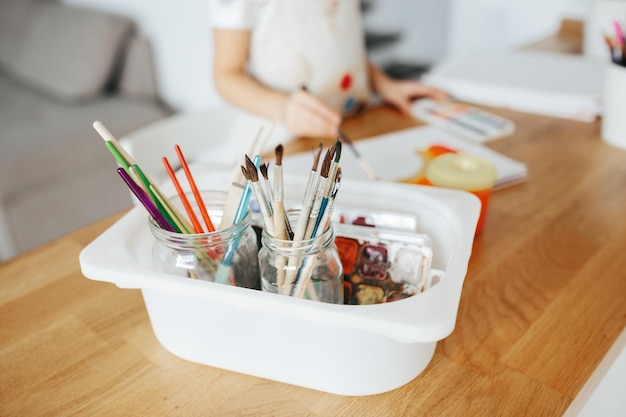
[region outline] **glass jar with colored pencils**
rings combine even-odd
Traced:
[[[187,225],[192,231],[184,233],[163,229],[153,218],[149,219],[150,230],[155,238],[153,246],[153,261],[155,269],[174,275],[254,289],[260,289],[260,276],[258,262],[257,237],[251,226],[251,213],[246,213],[243,217],[228,227],[210,232],[193,232],[193,225]],[[221,219],[227,194],[217,191],[202,191],[202,200],[210,217],[218,223]],[[182,209],[181,198],[171,198],[172,206]],[[198,206],[192,208],[198,211]]]

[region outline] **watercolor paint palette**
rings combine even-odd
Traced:
[[[147,216],[144,207],[134,208],[87,246],[79,255],[82,273],[89,279],[114,283],[121,288],[140,289],[155,336],[164,348],[183,359],[210,366],[340,395],[373,395],[397,388],[416,378],[430,363],[438,341],[448,336],[454,329],[459,302],[471,252],[480,203],[474,195],[462,191],[381,181],[375,182],[345,180],[336,203],[336,213],[344,213],[344,219],[360,214],[385,213],[383,224],[411,223],[410,229],[361,227],[358,234],[338,228],[347,237],[358,237],[370,242],[399,243],[404,235],[424,236],[424,246],[432,249],[432,270],[441,271],[438,283],[427,290],[397,301],[370,305],[345,305],[324,303],[181,277],[158,271],[153,267],[152,250],[154,239],[149,230]],[[285,200],[298,201],[305,178],[295,177],[285,178]],[[215,171],[205,177],[195,175],[200,189],[215,189]],[[375,273],[370,263],[368,273]],[[388,233],[376,236],[367,233]],[[336,352],[351,352],[341,356]]]
[[[433,254],[431,246],[431,240],[427,235],[390,229],[349,224],[334,224],[335,234],[335,241],[344,271],[344,304],[359,305],[376,304],[400,300],[425,291],[440,279],[441,271],[435,272],[431,268]]]
[[[420,120],[438,127],[476,142],[482,143],[502,137],[511,135],[515,130],[515,124],[510,120],[470,105],[451,101],[438,101],[430,99],[421,99],[415,101],[412,106],[412,112],[413,116]]]

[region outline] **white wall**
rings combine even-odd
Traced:
[[[449,1],[441,0],[376,0],[373,4],[370,12],[364,15],[364,25],[367,30],[378,33],[401,33],[401,39],[395,43],[386,51],[374,52],[373,61],[377,63],[382,62],[387,59],[420,64],[436,62],[444,58],[447,52],[448,38],[448,29]],[[377,55],[381,55],[378,61]]]
[[[449,55],[460,55],[480,49],[495,49],[527,44],[554,34],[557,30],[561,20],[565,17],[577,18],[583,20],[590,0],[452,0],[453,4],[450,11]]]
[[[137,22],[140,33],[152,40],[160,92],[165,101],[178,110],[189,110],[200,109],[218,101],[218,97],[213,87],[211,61],[213,53],[211,33],[208,23],[208,1],[202,0],[60,0],[64,3],[83,6],[110,11],[133,18]]]

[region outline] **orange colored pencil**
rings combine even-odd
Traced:
[[[193,226],[196,233],[203,233],[203,230],[179,182],[176,177],[175,173],[166,157],[163,157],[162,160],[166,170],[171,179],[186,210],[189,216]]]
[[[209,232],[214,232],[215,228],[206,209],[204,202],[198,189],[195,182],[185,158],[179,146],[180,145],[175,145],[175,150],[177,154],[188,181],[190,185],[195,198],[205,223]]]

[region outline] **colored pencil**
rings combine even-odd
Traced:
[[[109,130],[99,121],[95,121],[93,124],[94,128],[105,142],[110,142],[116,149],[123,159],[127,165],[131,166],[137,164],[134,160],[125,150],[119,143]]]
[[[150,184],[150,189],[167,212],[172,220],[176,225],[180,233],[190,234],[194,232],[193,226],[187,222],[183,215],[179,212],[177,208],[168,201],[167,197],[163,194],[161,190],[153,184]]]
[[[206,225],[208,232],[214,232],[215,228],[206,209],[204,202],[200,193],[196,185],[195,181],[185,158],[179,145],[175,145],[175,150],[192,191],[199,209]]]
[[[171,180],[174,185],[184,207],[190,219],[194,229],[194,233],[203,233],[203,230],[183,190],[179,182],[176,177],[175,173],[168,160],[166,157],[162,157],[162,161],[167,172]]]
[[[139,187],[126,171],[121,166],[117,170],[118,173],[133,193],[155,221],[162,229],[172,232],[175,230],[172,227],[162,215],[149,197],[141,187]]]
[[[170,225],[174,227],[175,231],[180,233],[182,230],[178,225],[178,224],[171,215],[168,209],[167,203],[163,203],[154,192],[153,187],[150,181],[137,164],[135,164],[131,166],[130,165],[129,170],[132,176],[139,179],[138,183],[150,197],[154,203],[157,208],[166,219]]]
[[[109,141],[105,141],[105,145],[109,151],[114,157],[120,166],[121,166],[127,173],[130,166],[129,162],[127,161],[119,151],[119,150],[113,143]]]

